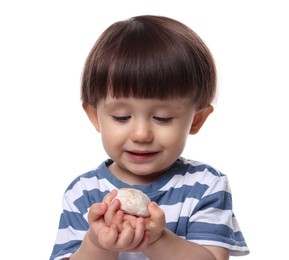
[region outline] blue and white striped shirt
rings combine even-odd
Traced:
[[[215,169],[205,164],[183,158],[179,158],[173,166],[158,180],[152,183],[144,185],[129,185],[114,177],[109,170],[107,166],[113,162],[108,160],[100,165],[97,169],[93,170],[82,175],[77,178],[70,184],[65,193],[63,199],[63,211],[60,218],[59,228],[55,244],[50,259],[57,260],[69,257],[78,249],[89,226],[87,220],[88,211],[92,204],[101,202],[106,194],[113,190],[128,187],[139,189],[148,195],[151,200],[156,202],[165,213],[166,219],[166,227],[179,236],[189,241],[204,245],[211,245],[229,248],[231,255],[245,255],[249,253],[247,246],[236,219],[232,210],[232,200],[230,188],[226,176]],[[124,252],[119,254],[119,259],[148,259],[141,253],[134,253]]]

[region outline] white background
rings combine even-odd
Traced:
[[[289,47],[288,32],[289,16],[285,1],[223,0],[184,1],[180,0],[136,1],[60,1],[0,1],[0,114],[1,232],[1,255],[5,254],[10,259],[48,259],[55,239],[61,207],[62,194],[70,182],[77,176],[95,167],[107,157],[101,147],[100,137],[95,131],[82,110],[79,95],[80,79],[84,61],[92,45],[103,30],[113,22],[142,14],[153,14],[169,16],[179,20],[193,28],[209,46],[216,60],[219,76],[219,93],[214,112],[198,135],[189,137],[184,156],[209,163],[228,175],[233,193],[234,209],[251,252],[245,259],[282,259],[287,255],[288,233],[288,187],[286,178],[288,174],[288,92],[289,82],[288,75]]]

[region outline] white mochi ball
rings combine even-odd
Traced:
[[[121,210],[122,210],[126,213],[134,215],[143,217],[147,217],[150,215],[147,208],[148,204],[150,201],[149,197],[141,191],[136,189],[128,188],[123,188],[118,190],[117,194],[118,195],[114,198],[119,200],[121,204]]]

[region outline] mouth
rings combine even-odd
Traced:
[[[132,160],[139,161],[143,161],[151,159],[159,153],[160,152],[153,152],[147,151],[149,152],[139,151],[126,151],[128,157]]]

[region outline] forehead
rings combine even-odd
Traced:
[[[136,98],[132,97],[124,98],[115,98],[111,96],[107,96],[107,97],[103,99],[99,102],[99,106],[101,106],[107,110],[111,110],[119,108],[137,108],[135,109],[142,107],[148,109],[152,108],[153,109],[171,109],[177,111],[183,110],[186,109],[193,108],[192,101],[186,98],[170,98],[166,99],[144,98]]]

